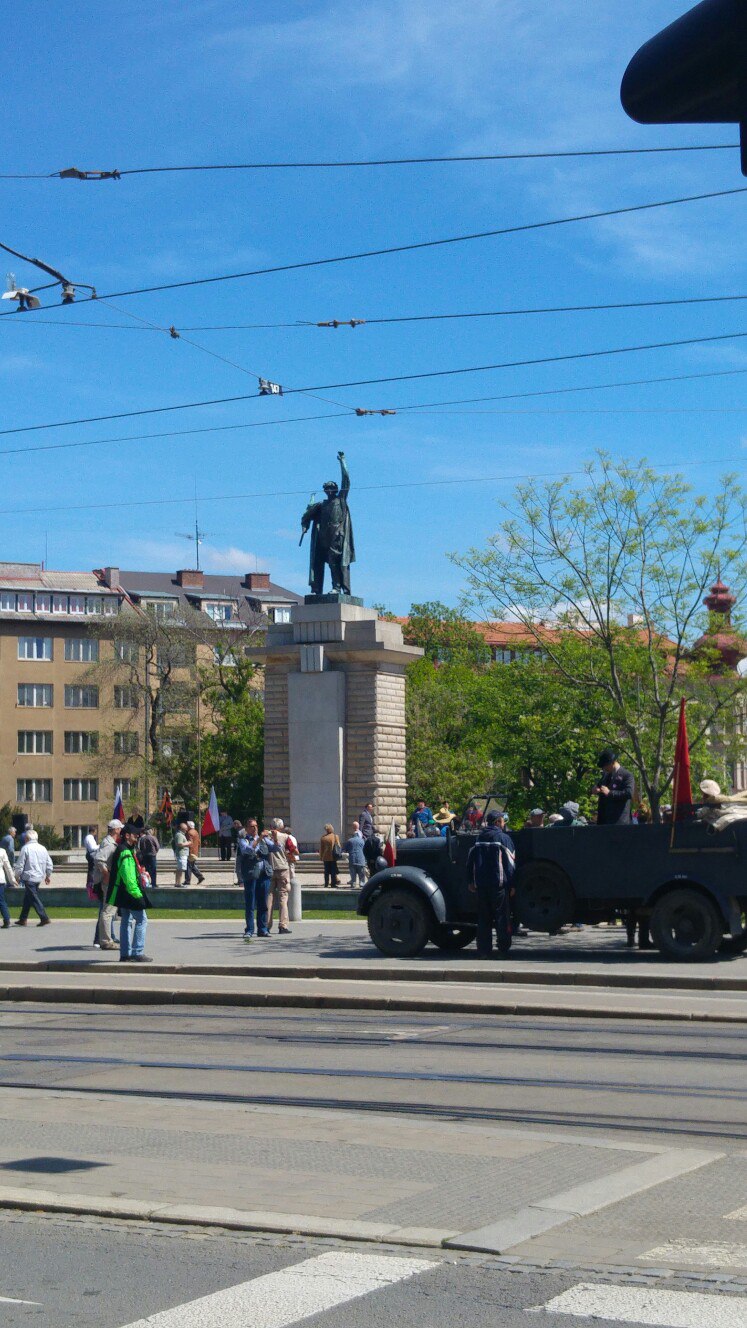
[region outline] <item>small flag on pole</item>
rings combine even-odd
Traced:
[[[164,793],[159,809],[159,814],[163,817],[166,824],[170,828],[174,818],[173,806],[168,789]]]
[[[393,867],[397,861],[396,842],[396,832],[394,819],[392,819],[388,834],[383,849],[383,855],[389,867]]]
[[[116,787],[113,812],[113,819],[124,822],[125,819],[121,784]]]
[[[202,837],[213,834],[217,834],[219,829],[219,811],[214,786],[211,786],[209,804],[202,824],[201,833]]]

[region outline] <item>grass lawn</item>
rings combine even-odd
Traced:
[[[154,909],[149,910],[149,921],[170,920],[243,919],[245,911],[237,909],[214,909],[196,908]],[[49,915],[54,919],[94,920],[98,912],[97,908],[81,907],[67,907],[59,908],[52,906]],[[304,913],[304,921],[343,920],[354,921],[357,915],[352,910],[309,910]]]

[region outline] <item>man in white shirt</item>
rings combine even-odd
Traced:
[[[28,920],[28,915],[32,906],[40,918],[38,926],[47,926],[50,921],[38,892],[42,882],[49,885],[54,865],[45,847],[38,842],[38,833],[30,828],[26,833],[26,840],[18,855],[15,865],[15,878],[24,888],[24,897],[19,917],[16,921],[16,925],[25,926]]]
[[[11,863],[5,848],[0,847],[0,915],[2,919],[2,930],[10,927],[11,920],[5,896],[5,885],[14,886],[15,882]]]

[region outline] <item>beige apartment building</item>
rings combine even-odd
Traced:
[[[297,595],[272,583],[268,573],[248,573],[245,577],[213,576],[192,569],[168,573],[126,571],[113,567],[80,572],[49,571],[40,564],[0,562],[0,805],[7,803],[35,824],[50,825],[74,847],[80,846],[89,824],[101,828],[112,813],[116,789],[121,786],[126,811],[140,804],[146,744],[141,699],[129,681],[134,648],[120,616],[148,612],[158,619],[179,624],[187,609],[192,622],[204,619],[208,642],[213,629],[222,642],[239,638],[250,622],[256,625],[258,615],[271,621],[286,621]],[[210,659],[210,644],[199,646],[201,657]],[[122,623],[122,640],[117,639],[117,622]],[[151,812],[158,790],[151,788]]]

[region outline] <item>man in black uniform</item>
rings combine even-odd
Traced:
[[[512,941],[510,895],[515,866],[515,853],[513,841],[505,831],[505,814],[490,810],[486,818],[486,828],[480,831],[476,842],[468,852],[467,869],[470,890],[477,892],[477,951],[480,958],[490,957],[493,946],[493,927],[496,931],[499,955],[506,956],[510,950]]]
[[[600,755],[598,761],[602,774],[599,782],[593,791],[598,797],[597,825],[628,825],[632,823],[631,809],[634,792],[634,780],[632,774],[620,765],[616,752],[612,749],[606,749]]]

